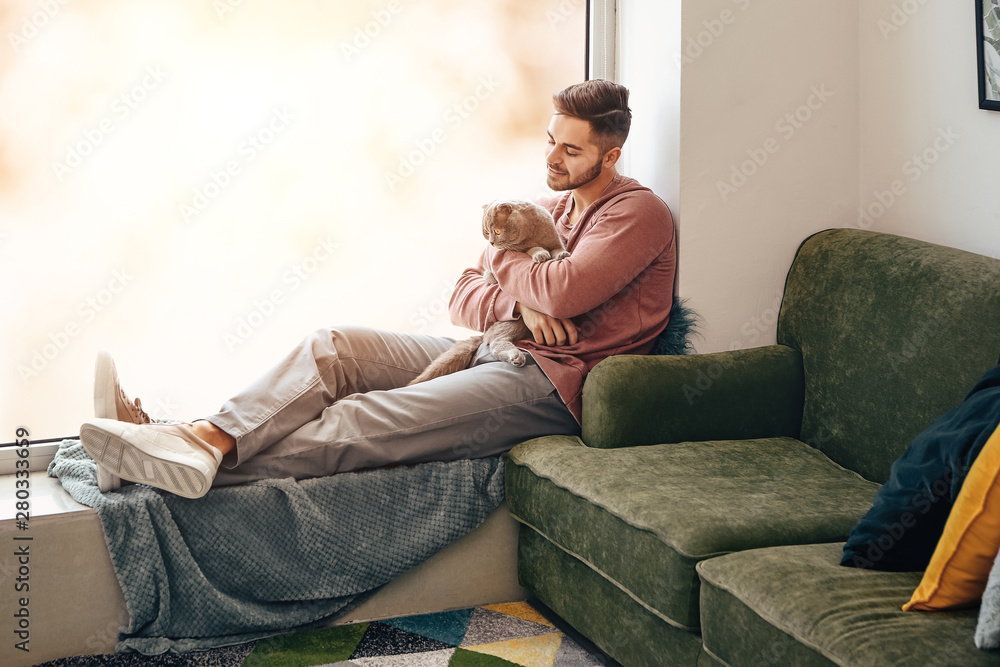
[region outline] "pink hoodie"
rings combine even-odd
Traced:
[[[569,225],[568,213],[574,203],[569,191],[552,200],[539,202],[553,214],[558,231],[571,255],[564,260],[536,263],[525,253],[500,251],[488,246],[476,265],[463,272],[450,299],[451,322],[481,332],[497,321],[512,320],[515,301],[556,318],[572,318],[582,330],[576,345],[549,346],[526,339],[517,345],[531,354],[578,422],[581,418],[582,388],[587,373],[602,359],[620,353],[647,354],[668,320],[671,307],[676,259],[673,222],[669,209],[661,199],[633,179],[618,174],[573,227]],[[495,274],[499,285],[488,285],[481,277],[486,266]]]

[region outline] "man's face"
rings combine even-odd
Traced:
[[[603,171],[603,155],[599,147],[591,141],[591,125],[586,121],[569,116],[557,114],[553,116],[548,129],[548,148],[546,153],[547,175],[547,186],[554,191],[572,190],[583,186],[597,178]]]

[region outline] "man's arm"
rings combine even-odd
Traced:
[[[562,260],[536,263],[522,253],[496,251],[488,248],[484,256],[504,293],[524,306],[558,319],[568,319],[590,311],[608,300],[634,280],[673,240],[673,226],[669,211],[664,203],[654,196],[645,197],[640,201],[626,201],[632,195],[626,195],[603,210],[572,250],[571,256]]]
[[[484,259],[487,253],[483,252],[476,265],[465,270],[459,278],[451,295],[449,303],[449,314],[453,324],[482,332],[498,321],[512,320],[516,318],[514,312],[515,300],[505,293],[495,284],[488,284],[482,277],[485,268]]]
[[[454,324],[482,332],[495,322],[523,318],[536,343],[553,345],[574,344],[578,341],[578,328],[572,321],[553,318],[516,302],[497,286],[486,283],[482,278],[486,253],[484,252],[476,266],[466,269],[458,280],[449,302],[450,317]]]

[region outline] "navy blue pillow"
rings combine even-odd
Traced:
[[[915,438],[905,453],[893,463],[888,481],[876,493],[872,507],[854,528],[845,546],[841,565],[888,571],[925,571],[944,528],[951,508],[972,465],[985,443],[1000,424],[1000,365],[985,374],[961,404],[940,417]]]

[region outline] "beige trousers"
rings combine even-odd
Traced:
[[[469,369],[410,387],[404,386],[453,343],[449,338],[397,333],[361,327],[344,327],[313,332],[280,363],[237,396],[226,402],[218,413],[206,418],[236,439],[236,449],[225,457],[214,485],[230,485],[258,479],[290,477],[298,479],[395,464],[477,458],[498,454],[527,439],[549,434],[578,434],[580,427],[542,371],[531,359],[521,369],[495,359],[483,345]]]

